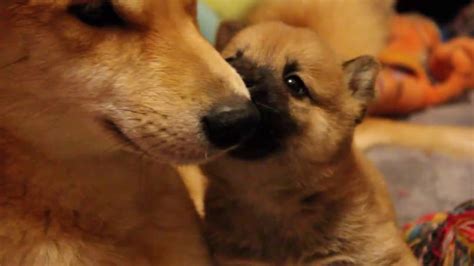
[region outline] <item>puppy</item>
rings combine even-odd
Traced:
[[[202,241],[196,216],[185,190],[169,164],[203,162],[224,152],[241,142],[256,126],[259,116],[240,77],[200,35],[196,26],[196,4],[194,0],[2,0],[0,4],[0,266],[30,265],[205,265],[209,264],[207,251]]]
[[[254,101],[261,113],[262,121],[255,134],[229,155],[207,164],[203,168],[209,180],[205,201],[205,220],[208,240],[215,255],[221,265],[416,265],[415,259],[402,240],[396,224],[392,205],[382,177],[353,146],[354,128],[362,122],[368,105],[374,97],[374,86],[379,67],[373,57],[362,56],[343,63],[330,47],[313,30],[289,26],[280,22],[263,22],[247,28],[238,33],[226,47],[222,53],[244,79]]]

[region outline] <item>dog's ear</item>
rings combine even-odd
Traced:
[[[225,21],[220,24],[217,35],[216,40],[216,49],[221,52],[227,45],[234,36],[239,32],[246,27],[246,23],[239,21],[234,21],[230,20],[232,21]]]
[[[352,92],[353,97],[361,103],[361,115],[356,119],[356,123],[361,123],[367,111],[368,105],[375,99],[375,86],[378,73],[380,69],[380,65],[374,57],[370,56],[362,56],[346,62],[343,65],[346,85]]]

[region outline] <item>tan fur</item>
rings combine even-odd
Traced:
[[[200,168],[196,166],[189,165],[187,166],[182,166],[177,169],[189,193],[195,208],[200,218],[203,218],[205,214],[204,211],[204,198],[205,192],[207,185],[207,180],[203,174]]]
[[[230,99],[248,102],[249,95],[238,75],[199,34],[195,22],[195,0],[113,0],[114,8],[127,23],[126,27],[92,27],[81,22],[66,11],[68,5],[89,2],[80,0],[1,0],[0,5],[0,266],[85,265],[209,265],[209,258],[200,233],[197,216],[182,184],[168,164],[204,161],[223,152],[208,143],[201,128],[200,119],[215,105]],[[105,118],[111,120],[134,142],[139,153],[125,151],[126,146],[105,129],[101,122]]]
[[[209,265],[207,250],[203,244],[197,217],[192,210],[192,206],[182,185],[174,172],[169,167],[121,153],[64,162],[50,161],[43,155],[33,151],[26,145],[2,132],[0,144],[2,148],[0,198],[0,265],[5,266],[30,265],[34,266],[55,265],[188,265],[192,263],[199,265]]]

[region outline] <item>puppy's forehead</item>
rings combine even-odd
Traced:
[[[326,69],[330,66],[334,66],[338,63],[336,57],[332,51],[313,31],[286,25],[286,24],[278,22],[270,22],[256,25],[248,28],[239,33],[230,45],[228,50],[224,52],[224,56],[229,56],[237,50],[243,50],[246,56],[259,63],[276,66],[283,66],[290,61],[297,61],[300,65],[312,68],[317,68]]]
[[[269,22],[255,25],[247,28],[242,31],[234,38],[224,56],[231,57],[239,51],[248,59],[260,66],[264,66],[270,68],[277,77],[282,77],[287,71],[292,64],[298,66],[295,70],[290,70],[290,72],[298,72],[299,76],[303,79],[308,87],[321,99],[329,99],[333,98],[346,88],[343,83],[343,73],[342,62],[330,47],[314,32],[307,29],[290,26],[280,22]]]

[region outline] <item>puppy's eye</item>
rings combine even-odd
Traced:
[[[225,58],[225,60],[229,63],[231,63],[237,60],[242,58],[243,56],[244,55],[242,50],[238,50],[236,54],[232,56]]]
[[[99,1],[93,1],[92,3],[88,3],[74,4],[68,7],[68,12],[74,16],[82,22],[88,25],[95,27],[120,27],[126,24],[124,20],[119,16],[115,10],[113,5],[110,0],[103,0]]]
[[[290,75],[286,77],[285,78],[285,83],[291,91],[295,96],[300,98],[305,97],[310,97],[310,95],[308,89],[305,84],[299,76],[295,75]]]
[[[254,88],[256,84],[254,80],[243,77],[242,76],[245,85],[246,85],[247,88]]]
[[[237,58],[233,56],[231,57],[229,57],[225,58],[225,59],[227,63],[231,63],[235,61]]]

